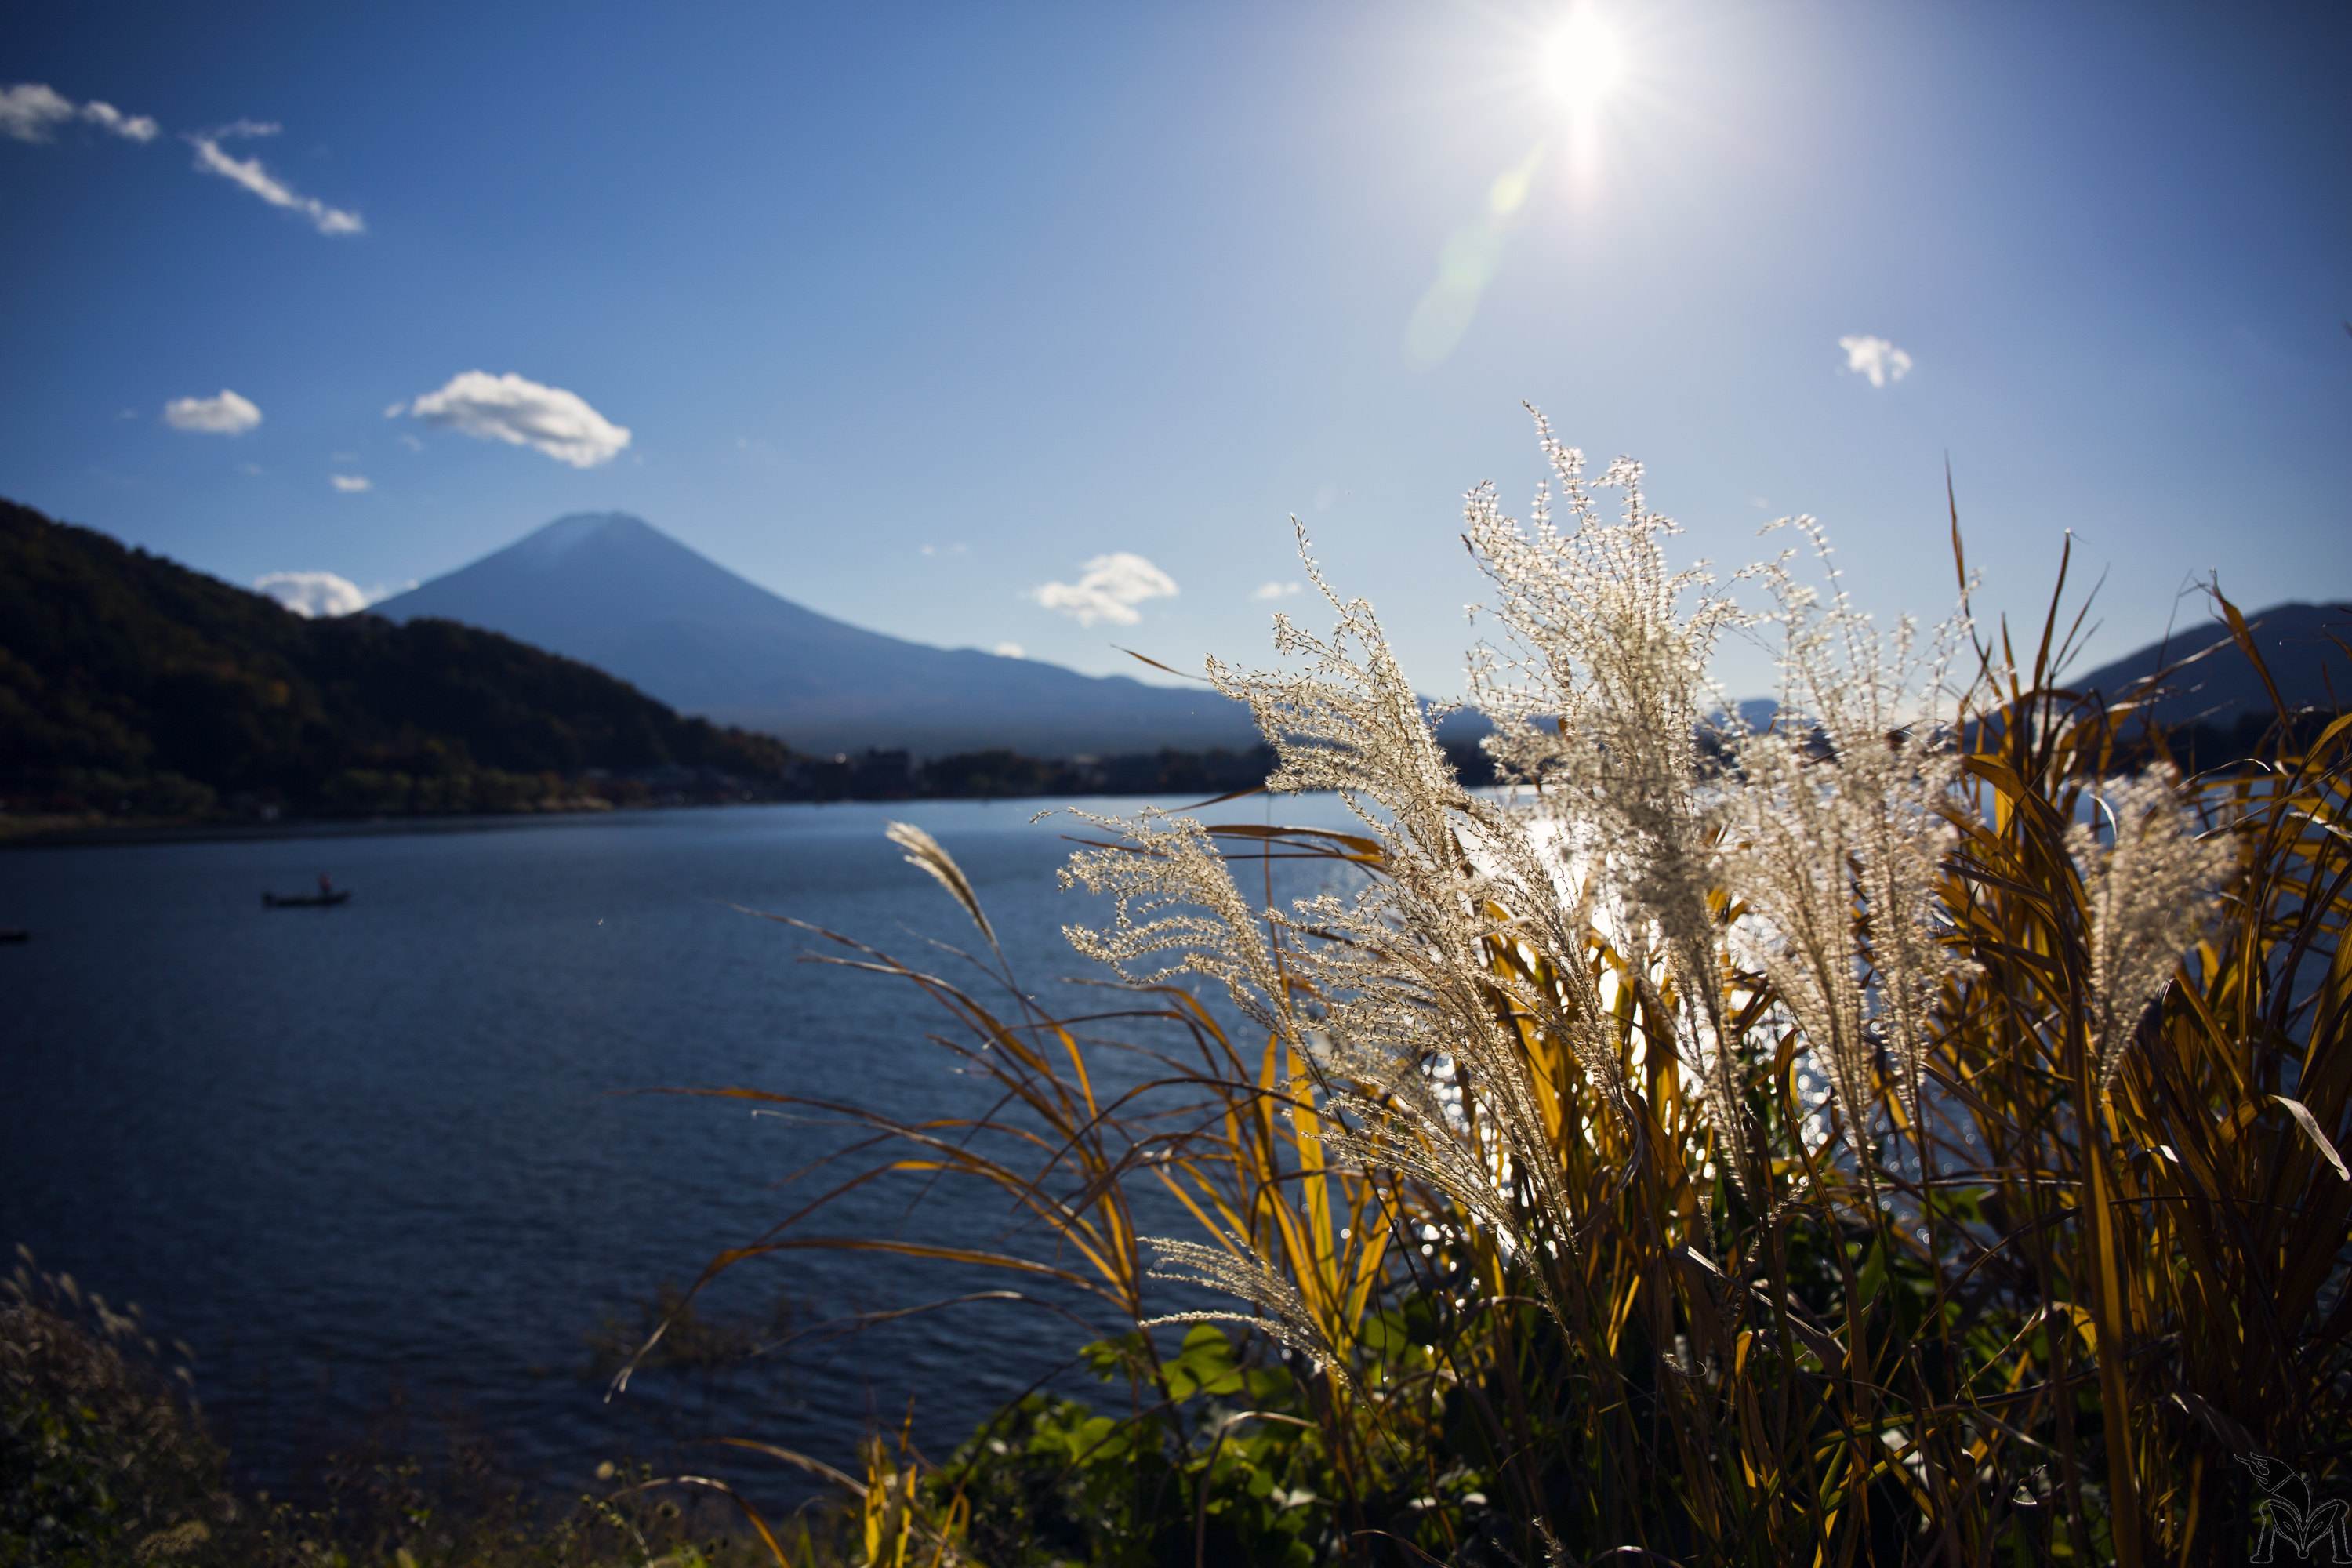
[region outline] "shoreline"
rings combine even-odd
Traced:
[[[686,813],[780,806],[812,809],[845,806],[897,806],[911,809],[941,803],[1020,805],[1024,802],[1081,799],[1159,801],[1158,795],[1079,793],[1026,795],[917,796],[872,799],[716,801],[590,809],[349,818],[286,818],[272,822],[160,822],[102,824],[10,834],[0,816],[0,854],[18,850],[131,847],[163,844],[292,840],[474,833],[520,827],[553,828]]]
[[[269,822],[155,821],[95,824],[11,833],[0,826],[0,852],[17,849],[99,847],[170,843],[347,837],[483,831],[528,824],[546,825],[608,820],[616,816],[749,804],[730,802],[651,807],[358,818],[286,818]]]

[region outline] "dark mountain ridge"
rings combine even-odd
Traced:
[[[2069,689],[2113,702],[2131,695],[2152,720],[2169,730],[2205,726],[2225,730],[2273,711],[2274,705],[2254,666],[2236,646],[2229,626],[2217,615],[2202,618],[2116,660],[2063,680]],[[2278,696],[2291,710],[2315,709],[2335,712],[2352,694],[2352,604],[2287,602],[2246,616],[2250,631],[2278,689]],[[2168,669],[2164,679],[2147,692],[2135,691],[2141,683]]]
[[[308,621],[265,597],[11,502],[0,501],[0,789],[16,797],[89,805],[112,790],[151,797],[159,815],[208,810],[207,795],[240,795],[296,809],[511,809],[547,787],[546,775],[692,773],[779,784],[793,765],[789,752],[774,740],[687,718],[599,670],[492,633],[430,618],[398,624],[366,615]],[[429,780],[430,803],[405,798]]]
[[[391,619],[433,616],[488,628],[598,666],[679,710],[779,736],[799,752],[829,752],[884,745],[929,754],[996,747],[1044,756],[1128,752],[1162,748],[1249,747],[1258,739],[1246,710],[1206,688],[1166,688],[1123,677],[1091,677],[1043,662],[911,642],[830,618],[750,583],[633,515],[613,512],[562,517],[488,556],[372,607]]]

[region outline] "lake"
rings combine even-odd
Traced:
[[[576,1495],[604,1458],[676,1456],[679,1441],[717,1433],[756,1436],[847,1466],[869,1421],[895,1428],[913,1399],[918,1435],[934,1457],[1076,1349],[1081,1335],[1046,1314],[992,1303],[907,1319],[847,1338],[815,1337],[729,1373],[650,1373],[608,1403],[589,1340],[633,1328],[663,1283],[685,1286],[719,1248],[755,1237],[801,1198],[776,1184],[845,1134],[719,1101],[626,1092],[667,1086],[741,1085],[865,1103],[907,1115],[984,1110],[990,1096],[923,1034],[945,1019],[903,982],[800,961],[817,942],[730,905],[795,915],[937,967],[956,963],[926,943],[977,942],[961,910],[882,837],[894,817],[927,826],[967,868],[1025,988],[1066,1010],[1099,1008],[1102,997],[1055,998],[1057,980],[1095,973],[1062,938],[1062,923],[1104,911],[1054,882],[1076,823],[1029,820],[1045,805],[1131,810],[1135,802],[911,803],[681,810],[482,823],[464,831],[383,831],[0,853],[0,922],[35,931],[0,960],[0,1237],[194,1347],[198,1394],[250,1485],[300,1490],[317,1458],[401,1402],[439,1439],[446,1427],[478,1435],[517,1477]],[[712,1293],[717,1319],[763,1325],[781,1306],[795,1326],[1003,1281],[875,1255],[800,1252],[746,1264]],[[943,1188],[910,1215],[905,1184],[862,1188],[826,1229],[986,1242],[1008,1229],[1004,1199]],[[304,892],[324,869],[356,896],[341,909],[263,910],[261,891]],[[1341,826],[1345,811],[1330,798],[1276,802],[1274,820]],[[1268,804],[1250,799],[1204,812],[1211,820],[1266,821]]]

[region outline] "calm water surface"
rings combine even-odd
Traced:
[[[755,1237],[799,1199],[778,1183],[843,1134],[713,1100],[627,1094],[644,1087],[739,1084],[863,1102],[906,1114],[982,1110],[990,1097],[922,1034],[945,1020],[901,984],[800,961],[816,943],[729,905],[791,913],[936,966],[954,963],[926,945],[976,937],[955,906],[881,836],[892,816],[928,826],[966,867],[1025,986],[1054,1000],[1061,978],[1089,973],[1059,932],[1091,906],[1054,886],[1071,822],[1030,818],[1038,803],[919,803],[666,812],[495,825],[479,829],[0,853],[0,924],[32,927],[31,943],[0,950],[0,1235],[194,1346],[199,1394],[252,1483],[285,1489],[396,1399],[485,1436],[516,1473],[574,1492],[604,1458],[675,1454],[677,1442],[716,1432],[755,1436],[842,1462],[874,1415],[895,1426],[911,1397],[926,1445],[940,1450],[1076,1349],[1071,1329],[1038,1311],[985,1304],[793,1349],[723,1377],[667,1371],[607,1403],[586,1342],[609,1319],[633,1323],[662,1282],[688,1283],[717,1248]],[[799,1324],[1002,1282],[874,1256],[803,1252],[754,1262],[720,1283],[719,1315],[763,1320],[782,1299]],[[904,1185],[862,1189],[828,1228],[983,1243],[1006,1230],[1003,1199],[943,1192],[910,1215]],[[306,890],[323,868],[356,896],[340,910],[263,911],[261,889]],[[1282,801],[1279,819],[1339,825],[1336,802]],[[1209,815],[1258,821],[1267,808],[1246,801]]]

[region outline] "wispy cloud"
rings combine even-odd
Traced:
[[[1296,595],[1303,591],[1303,584],[1296,581],[1268,581],[1252,591],[1251,599],[1257,601],[1275,601]]]
[[[968,552],[968,545],[961,542],[943,544],[928,542],[919,545],[919,553],[926,557],[956,557],[965,555]]]
[[[770,438],[757,436],[738,436],[734,441],[734,447],[746,462],[761,467],[770,468],[793,466],[793,459]]]
[[[1023,645],[1017,642],[1006,640],[996,643],[990,650],[997,656],[1013,658],[1026,658],[1025,649]]]
[[[77,121],[97,126],[122,139],[142,143],[155,139],[160,129],[153,118],[124,114],[111,104],[95,100],[79,106],[44,83],[20,83],[0,89],[0,134],[26,143],[49,142],[56,127]]]
[[[196,170],[226,178],[274,207],[299,213],[321,235],[348,236],[365,232],[362,216],[302,194],[268,170],[257,157],[238,158],[224,148],[226,142],[278,135],[281,129],[277,123],[241,119],[212,130],[188,133],[184,138],[194,150]],[[140,144],[155,141],[162,130],[152,117],[125,113],[111,103],[96,100],[79,104],[42,83],[20,83],[0,89],[0,136],[26,142],[49,142],[59,127],[75,122],[95,126],[115,137]]]
[[[182,431],[235,436],[249,431],[262,422],[263,416],[256,405],[232,390],[224,388],[216,396],[175,398],[165,405],[163,416],[170,426]]]
[[[1885,338],[1868,335],[1849,335],[1839,338],[1839,346],[1846,352],[1848,371],[1866,376],[1874,387],[1882,387],[1905,378],[1913,367],[1913,356]]]
[[[612,423],[573,392],[538,384],[513,373],[496,376],[476,369],[457,374],[439,389],[415,398],[405,406],[408,415],[431,425],[457,429],[469,436],[527,447],[575,468],[589,468],[607,462],[631,443],[631,430]]]
[[[1081,626],[1091,626],[1099,621],[1124,626],[1136,624],[1141,617],[1133,605],[1154,598],[1175,595],[1180,591],[1172,579],[1147,558],[1132,552],[1121,552],[1098,555],[1087,562],[1076,583],[1048,582],[1029,591],[1029,596],[1041,605],[1074,617]]]
[[[372,481],[364,476],[341,474],[330,475],[330,483],[336,491],[346,494],[365,492],[372,489]]]
[[[277,124],[241,120],[209,132],[191,133],[187,139],[195,151],[197,169],[228,179],[273,206],[302,214],[322,236],[345,236],[364,233],[364,222],[357,213],[331,206],[316,197],[303,195],[269,172],[257,158],[238,159],[223,150],[222,142],[240,138],[264,137],[277,134],[280,128]]]

